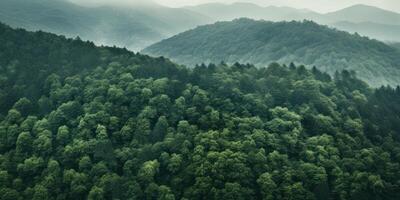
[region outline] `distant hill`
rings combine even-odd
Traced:
[[[359,34],[384,41],[390,40],[400,42],[400,34],[397,34],[400,23],[400,14],[374,7],[362,5],[357,5],[330,13],[324,14],[305,9],[272,6],[264,7],[249,3],[236,3],[230,4],[212,3],[180,8],[169,8],[149,1],[145,4],[135,4],[127,6],[109,6],[113,4],[98,6],[83,6],[72,3],[67,0],[0,0],[0,20],[14,27],[19,27],[31,30],[41,30],[73,37],[78,36],[85,40],[90,40],[99,45],[115,45],[121,47],[126,47],[131,50],[138,51],[154,43],[195,27],[220,21],[228,21],[243,17],[255,19],[262,19],[272,21],[310,20],[351,32],[358,32]]]
[[[108,6],[94,7],[86,7],[77,5],[64,0],[37,0],[33,1],[17,0],[0,0],[0,20],[14,27],[26,28],[30,30],[42,30],[65,35],[71,37],[79,36],[84,39],[94,41],[98,44],[113,45],[122,47],[126,47],[132,50],[139,50],[155,42],[201,24],[205,24],[210,21],[208,17],[183,9],[166,7],[155,4],[145,6],[129,7],[112,7]]]
[[[210,17],[216,20],[232,20],[236,18],[247,17],[245,18],[261,19],[275,21],[280,21],[285,20],[289,21],[294,20],[302,20],[304,19],[316,21],[320,23],[333,23],[341,21],[346,21],[354,23],[366,22],[370,22],[382,24],[400,25],[400,13],[393,12],[376,7],[360,4],[355,5],[329,13],[320,13],[305,9],[297,9],[289,7],[285,7],[269,6],[265,7],[250,3],[236,3],[230,4],[210,3],[208,4],[203,4],[195,6],[189,6],[184,8]]]
[[[400,14],[375,7],[359,4],[333,12],[324,14],[305,9],[298,9],[287,7],[279,7],[273,6],[263,7],[255,4],[247,3],[239,3],[227,4],[211,3],[195,6],[184,7],[187,9],[212,18],[216,21],[229,21],[238,18],[243,18],[262,19],[270,21],[290,21],[295,20],[299,21],[304,20],[311,20],[321,24],[332,26],[352,33],[357,32],[362,35],[381,40],[400,41],[399,27],[400,23]]]
[[[299,22],[278,22],[256,21],[248,19],[240,19],[229,22],[219,22],[212,25],[203,26],[177,35],[146,48],[143,52],[156,56],[165,56],[179,63],[190,65],[213,62],[212,63],[224,61],[230,63],[238,62],[255,64],[259,66],[264,66],[273,61],[284,63],[294,62],[304,64],[310,67],[315,66],[321,70],[331,74],[344,69],[353,70],[364,80],[374,86],[387,85],[398,85],[400,81],[400,52],[394,48],[378,41],[336,30],[309,21]]]
[[[378,38],[383,41],[399,41],[400,37],[400,25],[392,25],[369,22],[352,23],[347,21],[336,22],[330,25],[334,27],[341,30],[347,31],[351,33],[355,33],[356,32],[364,36],[367,36],[373,38]]]
[[[381,24],[385,24],[400,25],[400,14],[398,13],[382,9],[376,7],[359,4],[349,7],[345,8],[341,10],[325,14],[330,20],[341,21],[348,21],[357,23],[364,22],[372,22]]]
[[[309,19],[315,20],[321,18],[321,14],[314,12],[310,10],[302,9],[298,9],[287,7],[281,7],[273,6],[263,7],[256,4],[248,3],[235,3],[231,4],[213,3],[207,4],[200,4],[202,5],[183,7],[186,9],[199,13],[203,15],[208,16],[218,21],[225,21],[246,17],[244,18],[261,19],[274,21],[291,20],[298,20]]]

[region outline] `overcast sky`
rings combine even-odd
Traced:
[[[307,8],[319,12],[326,12],[338,10],[355,4],[363,4],[375,6],[385,9],[400,12],[400,0],[153,0],[158,3],[164,5],[171,7],[180,7],[190,5],[196,5],[198,4],[218,2],[223,3],[246,2],[254,3],[259,5],[266,6],[270,5],[281,6],[286,6],[298,8]],[[152,0],[70,0],[76,2],[80,3],[85,2],[99,2],[112,4],[116,2],[134,2],[143,1],[147,2]]]

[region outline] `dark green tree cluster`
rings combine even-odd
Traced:
[[[400,90],[387,87],[375,90],[356,78],[353,72],[343,71],[332,78],[316,69],[308,70],[303,66],[272,64],[267,68],[238,64],[201,65],[191,69],[176,65],[163,58],[152,58],[113,48],[99,48],[78,40],[70,40],[43,33],[31,33],[0,26],[1,40],[10,46],[0,50],[1,87],[0,148],[0,200],[29,199],[41,200],[52,199],[157,199],[161,200],[192,199],[400,199],[400,193],[400,100]],[[85,61],[86,55],[92,55],[91,59]]]

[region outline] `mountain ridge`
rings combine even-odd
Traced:
[[[315,65],[320,69],[333,75],[335,71],[340,71],[344,69],[350,69],[356,71],[361,78],[374,86],[387,85],[398,85],[400,72],[399,63],[400,53],[393,48],[381,42],[345,32],[332,29],[327,26],[322,26],[310,21],[296,22],[270,22],[262,20],[257,21],[245,18],[227,22],[220,22],[210,25],[201,26],[177,35],[146,48],[141,52],[156,56],[164,56],[176,62],[192,66],[206,62],[217,63],[221,61],[232,63],[238,62],[245,63],[250,63],[260,66],[266,65],[271,62],[278,62],[282,63],[295,62],[311,67]]]
[[[81,6],[67,1],[59,0],[55,1],[49,0],[32,1],[16,0],[2,0],[0,3],[0,20],[5,22],[14,27],[26,28],[30,30],[42,30],[69,36],[74,37],[79,36],[84,39],[93,41],[97,43],[111,46],[114,45],[121,47],[125,47],[137,51],[155,42],[167,37],[201,24],[205,24],[211,20],[206,16],[180,8],[171,8],[163,6],[137,7],[114,7],[109,5],[92,7]]]
[[[326,16],[335,18],[337,20],[350,20],[357,23],[364,22],[372,22],[384,24],[399,25],[400,25],[400,13],[399,13],[392,11],[387,10],[377,7],[362,4],[358,4],[333,12],[327,13]]]
[[[334,25],[341,21],[346,21],[349,23],[361,23],[368,22],[388,25],[384,28],[391,31],[396,31],[396,29],[390,29],[394,25],[400,25],[400,13],[383,9],[382,8],[360,4],[351,6],[331,12],[325,13],[316,12],[311,10],[298,9],[289,7],[265,6],[261,6],[254,4],[250,4],[256,9],[249,10],[242,8],[237,4],[209,4],[187,7],[186,8],[202,14],[211,16],[218,21],[229,21],[238,18],[244,17],[256,19],[262,19],[272,21],[311,20],[321,24],[333,26],[346,31],[355,32],[371,37],[375,39],[379,39],[383,41],[387,40],[387,36],[384,34],[376,34],[380,32],[372,32],[368,30],[376,27],[374,25],[368,26],[362,29],[357,29],[350,27],[336,26]],[[390,36],[396,41],[400,41],[400,36],[394,36]]]

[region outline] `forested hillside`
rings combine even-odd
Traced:
[[[400,25],[400,13],[398,13],[371,6],[359,4],[348,7],[329,13],[321,13],[306,9],[299,9],[288,7],[270,6],[264,7],[256,4],[248,3],[235,3],[229,4],[213,3],[184,7],[186,9],[208,16],[217,21],[228,21],[239,18],[263,19],[269,21],[290,21],[294,20],[298,21],[307,20],[311,20],[321,24],[335,27],[341,30],[348,31],[352,33],[357,32],[361,35],[376,39],[383,41],[400,41],[399,27]]]
[[[4,22],[14,27],[23,28],[30,30],[41,30],[73,37],[79,36],[84,39],[93,41],[97,44],[125,47],[137,51],[153,43],[178,33],[205,23],[209,22],[208,18],[199,14],[183,9],[166,7],[151,3],[144,5],[124,6],[118,5],[114,6],[110,5],[86,7],[71,3],[67,0],[0,0],[0,21]]]
[[[33,33],[0,25],[0,106],[0,192],[2,200],[29,199],[39,200],[58,199],[255,199],[400,199],[400,89],[387,87],[373,90],[347,70],[332,77],[314,68],[309,70],[303,66],[271,64],[267,67],[258,68],[252,65],[201,65],[192,69],[177,65],[163,58],[154,58],[129,52],[123,49],[98,47],[89,42],[69,39],[41,32]]]
[[[296,22],[278,22],[256,21],[249,19],[239,19],[229,22],[220,22],[210,25],[201,26],[195,29],[187,31],[155,44],[143,50],[143,52],[151,55],[168,57],[174,61],[192,66],[203,63],[218,63],[222,61],[232,64],[236,62],[249,63],[264,67],[273,61],[286,64],[292,62],[303,64],[310,68],[314,65],[320,70],[333,75],[335,71],[352,70],[356,72],[359,77],[375,87],[388,84],[396,86],[400,84],[400,51],[381,42],[345,32],[339,31],[322,26],[310,21]]]

